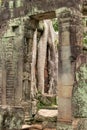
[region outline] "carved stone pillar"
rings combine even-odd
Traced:
[[[57,130],[61,130],[61,127],[63,130],[68,129],[66,130],[71,130],[70,125],[68,125],[67,124],[72,122],[72,92],[74,81],[74,70],[76,57],[80,54],[81,50],[81,44],[82,32],[81,28],[82,29],[80,25],[81,25],[80,13],[79,12],[75,12],[75,9],[71,10],[67,8],[66,8],[63,10],[58,14],[57,13],[59,25],[59,68],[58,75],[59,73],[58,82],[58,114],[58,122],[57,126],[58,126]],[[64,123],[64,124],[61,124],[61,122],[65,122]],[[66,126],[64,125],[65,124],[66,124]]]
[[[23,69],[23,89],[22,94],[23,92],[22,99],[23,99],[22,104],[24,106],[25,116],[25,120],[26,122],[31,118],[32,114],[32,101],[31,97],[32,99],[31,90],[31,80],[32,76],[31,78],[32,74],[31,76],[32,72],[31,73],[32,69],[31,70],[32,63],[32,51],[33,47],[32,49],[33,45],[33,36],[36,29],[37,25],[38,22],[36,20],[32,19],[27,19],[25,23],[24,32],[24,50],[23,54],[24,52]]]

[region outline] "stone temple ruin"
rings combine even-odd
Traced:
[[[22,125],[30,123],[35,115],[32,111],[33,107],[36,111],[36,98],[30,95],[36,90],[32,90],[32,81],[30,75],[32,72],[32,58],[33,38],[35,30],[41,30],[41,28],[38,29],[39,21],[47,19],[57,18],[59,25],[59,34],[58,67],[58,90],[57,94],[58,100],[58,112],[57,119],[53,121],[47,121],[54,125],[54,129],[61,130],[87,130],[87,124],[86,126],[87,118],[87,102],[86,98],[87,90],[86,85],[87,87],[87,76],[85,76],[87,73],[87,69],[83,74],[83,68],[87,68],[87,54],[85,51],[83,52],[82,40],[83,36],[83,25],[82,21],[83,15],[87,15],[87,1],[77,0],[47,0],[2,0],[0,3],[0,130],[18,130],[22,129]],[[25,96],[25,94],[24,86],[27,86],[27,91]],[[36,128],[27,128],[32,130]],[[46,120],[43,124],[47,124]],[[82,77],[82,80],[79,79]],[[38,93],[41,94],[43,93]],[[41,97],[44,98],[46,97]],[[55,124],[56,121],[56,126]]]

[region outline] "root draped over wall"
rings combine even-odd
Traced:
[[[31,75],[32,83],[32,92],[38,91],[39,92],[43,94],[46,93],[52,94],[56,94],[58,82],[58,51],[57,46],[58,42],[57,38],[58,40],[58,35],[54,30],[52,23],[52,21],[50,20],[43,20],[45,21],[40,21],[39,25],[40,25],[36,31],[35,31],[33,40],[32,61],[32,71]]]

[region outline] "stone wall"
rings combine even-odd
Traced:
[[[63,1],[57,0],[59,1],[53,0],[55,1],[34,0],[36,1],[23,0],[23,5],[21,4],[21,0],[15,2],[12,0],[3,3],[2,7],[0,11],[1,25],[3,20],[7,20],[11,18],[14,18],[28,14],[29,18],[25,23],[24,28],[24,35],[23,33],[23,29],[20,33],[20,28],[24,27],[19,25],[23,23],[22,19],[19,18],[18,21],[14,19],[10,21],[10,23],[6,22],[8,23],[8,28],[4,34],[1,38],[1,47],[3,47],[1,53],[1,75],[0,80],[2,81],[1,88],[2,93],[3,93],[1,97],[1,104],[4,105],[8,104],[8,105],[12,106],[17,105],[21,105],[24,107],[25,115],[24,119],[31,117],[31,101],[32,103],[30,89],[31,91],[31,79],[30,75],[31,73],[32,53],[32,49],[33,35],[37,25],[36,21],[34,19],[38,20],[41,19],[50,18],[50,15],[53,17],[58,17],[59,19],[60,28],[59,33],[60,37],[59,41],[60,43],[59,62],[59,68],[60,66],[59,75],[60,80],[59,85],[59,90],[58,94],[59,98],[59,106],[58,110],[59,110],[58,122],[59,120],[57,130],[66,129],[71,129],[72,113],[71,105],[72,91],[73,83],[74,83],[72,71],[72,62],[73,58],[77,58],[78,54],[77,52],[81,53],[80,52],[81,47],[80,45],[80,41],[82,37],[82,31],[80,35],[80,32],[79,34],[80,24],[82,24],[77,22],[80,21],[81,14],[80,16],[76,16],[76,14],[80,14],[81,9],[81,5],[80,5],[82,1],[72,0],[73,1],[67,0]],[[24,56],[23,49],[23,44],[21,43],[25,43],[25,39],[27,42],[27,51],[26,56],[25,54],[26,59],[22,56]],[[24,82],[26,91],[25,89],[25,95],[23,103],[22,101],[22,85],[23,81]],[[23,76],[24,72],[27,76],[25,80]],[[57,10],[59,14],[60,12],[60,16],[59,18],[57,14]],[[62,13],[60,8],[65,9]],[[64,124],[60,123],[62,122],[67,122]],[[28,66],[28,70],[27,72],[27,68]],[[51,12],[50,14],[48,13]],[[68,52],[67,50],[68,47]]]
[[[71,0],[66,0],[62,1],[64,0],[59,1],[61,0],[56,1],[56,0],[47,1],[41,0],[42,1],[38,0],[31,1],[27,0],[21,0],[15,1],[11,0],[5,1],[3,0],[2,4],[1,5],[2,8],[0,10],[0,21],[1,23],[4,19],[5,20],[12,18],[15,18],[21,16],[25,16],[27,13],[30,17],[32,15],[41,14],[39,18],[43,17],[42,13],[45,13],[46,15],[47,12],[55,12],[55,10],[63,7],[70,7],[68,8],[72,7],[76,8],[78,10],[82,8],[79,8],[80,5],[82,1],[81,0],[79,1],[75,0],[69,1]],[[55,13],[53,13],[52,17],[55,17],[56,16]],[[46,6],[43,6],[44,5]],[[49,18],[49,15],[48,16]]]
[[[2,98],[1,100],[3,105],[7,104],[10,105],[14,105],[17,101],[18,103],[20,99],[21,101],[22,95],[22,71],[23,67],[22,69],[23,52],[22,54],[23,50],[23,30],[22,26],[23,23],[21,19],[16,19],[14,20],[10,20],[8,23],[8,28],[4,34],[5,35],[1,36],[0,40],[1,60],[0,64],[1,68],[1,72],[0,74],[1,74],[0,78],[2,85],[1,83],[1,88],[3,95],[2,93]]]

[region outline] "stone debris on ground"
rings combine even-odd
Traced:
[[[50,110],[44,109],[40,109],[37,114],[42,116],[45,117],[53,117],[57,116],[58,112],[58,110]]]
[[[26,124],[22,126],[22,130],[56,130],[55,127],[56,129],[56,124],[58,112],[58,110],[53,110],[45,109],[42,109],[38,110],[38,111],[35,117],[36,122],[38,121],[39,123],[35,123],[31,125],[26,125]]]
[[[43,128],[42,125],[38,124],[35,124],[31,125],[24,125],[22,126],[22,130],[55,130],[57,129],[51,128]]]
[[[35,116],[35,120],[40,121],[47,121],[45,120],[52,121],[56,121],[57,120],[58,110],[52,110],[44,109],[40,109]]]

